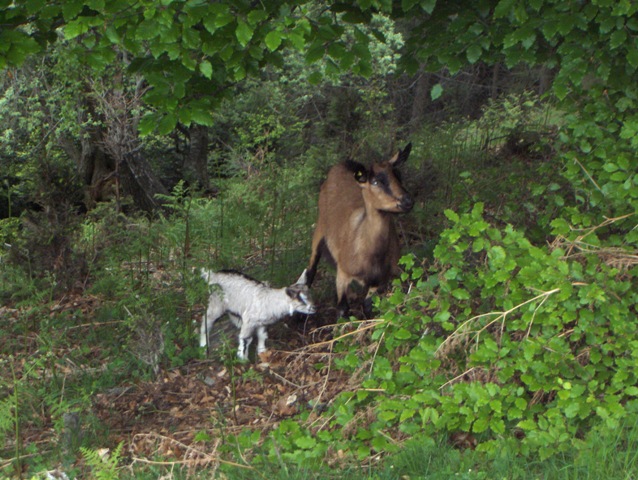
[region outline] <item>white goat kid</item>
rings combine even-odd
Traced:
[[[208,335],[215,321],[227,313],[236,327],[240,329],[238,357],[243,360],[248,359],[248,348],[256,332],[258,340],[257,352],[262,353],[266,351],[265,342],[267,338],[266,327],[275,323],[285,316],[298,312],[312,315],[315,311],[306,282],[306,270],[304,270],[297,282],[291,286],[277,289],[272,288],[265,284],[237,272],[228,271],[214,272],[202,270],[201,275],[213,288],[210,295],[208,309],[202,321],[200,335],[200,346],[205,347],[208,343]]]

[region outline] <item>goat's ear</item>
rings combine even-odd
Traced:
[[[395,155],[389,162],[393,167],[397,167],[404,163],[408,158],[411,152],[412,144],[408,143],[403,150],[399,150]]]
[[[352,173],[353,176],[358,183],[363,184],[367,182],[369,176],[368,171],[364,165],[358,162],[351,160],[347,160],[345,163],[347,170]]]
[[[366,183],[368,180],[368,174],[367,170],[363,167],[357,169],[354,174],[354,177],[357,182],[361,184]]]
[[[298,285],[306,285],[307,283],[307,271],[308,270],[304,269],[298,280],[297,280],[295,284]]]

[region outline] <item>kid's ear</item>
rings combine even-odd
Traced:
[[[307,283],[307,271],[305,268],[297,281],[296,281],[295,285],[306,285]]]

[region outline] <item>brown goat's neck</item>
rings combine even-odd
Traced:
[[[386,236],[388,232],[388,226],[392,220],[391,214],[366,205],[364,213],[360,224],[360,228],[365,228],[368,234],[373,237],[382,236]]]

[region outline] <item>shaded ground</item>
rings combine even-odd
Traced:
[[[253,363],[224,365],[220,360],[195,360],[181,368],[161,373],[156,381],[142,382],[97,394],[94,400],[94,411],[110,432],[110,437],[116,445],[121,441],[131,444],[133,451],[141,455],[152,456],[156,453],[181,457],[187,453],[185,449],[203,436],[218,437],[221,430],[228,432],[244,427],[266,430],[273,428],[283,419],[295,415],[301,409],[321,408],[347,387],[348,379],[330,368],[331,360],[330,343],[285,350],[271,349]],[[316,364],[326,365],[317,370]]]
[[[30,417],[21,424],[22,446],[37,445],[37,452],[57,451],[72,442],[72,438],[99,431],[99,447],[113,448],[123,441],[125,455],[135,462],[150,463],[159,457],[195,466],[216,462],[215,450],[224,436],[244,428],[257,429],[266,432],[277,426],[280,421],[293,416],[303,409],[310,412],[308,423],[312,424],[338,393],[356,387],[356,381],[333,368],[332,339],[335,329],[331,326],[315,327],[335,322],[335,311],[330,309],[321,310],[309,321],[291,318],[269,328],[268,352],[246,363],[237,363],[232,355],[236,350],[236,331],[227,320],[215,328],[228,333],[232,354],[224,356],[213,350],[209,359],[192,359],[181,367],[161,371],[154,380],[133,379],[116,382],[116,387],[95,390],[90,399],[90,412],[81,412],[82,419],[91,418],[97,425],[90,428],[84,423],[73,424],[74,419],[52,409],[39,396],[50,380],[63,389],[60,405],[71,398],[70,386],[82,376],[94,379],[106,371],[114,358],[105,357],[104,346],[91,340],[116,322],[78,323],[59,332],[60,338],[51,340],[56,346],[49,354],[52,358],[37,365],[39,372],[33,372],[32,360],[41,354],[39,329],[29,323],[29,312],[3,307],[0,314],[14,326],[0,341],[0,351],[14,353],[15,379],[26,378],[26,369],[31,368],[28,377],[32,390],[19,399],[29,406],[22,409],[21,416]],[[94,318],[93,312],[100,306],[100,298],[85,296],[67,296],[50,309],[49,318],[77,316],[82,319]],[[8,435],[0,454],[0,474],[14,459],[15,439]],[[7,369],[1,376],[6,387],[0,386],[0,401],[10,393],[12,381]],[[339,326],[339,334],[354,328]],[[17,326],[26,323],[23,335]]]

